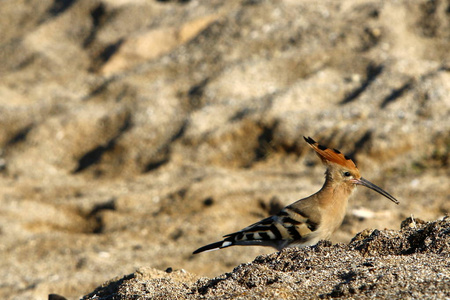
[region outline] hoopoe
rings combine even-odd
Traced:
[[[332,234],[343,222],[349,197],[358,185],[362,185],[379,193],[399,205],[398,200],[382,189],[362,177],[354,162],[336,149],[330,149],[319,144],[311,138],[304,137],[305,140],[318,155],[327,168],[325,174],[325,182],[322,188],[316,193],[308,197],[299,200],[285,207],[277,214],[262,220],[239,231],[224,236],[224,240],[207,245],[195,250],[193,254],[220,249],[236,245],[245,246],[249,245],[270,246],[280,250],[286,247],[301,247],[313,245],[322,240],[329,239]]]

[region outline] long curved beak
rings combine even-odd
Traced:
[[[361,177],[360,179],[354,179],[353,181],[355,184],[362,185],[375,191],[384,196],[392,201],[397,204],[399,204],[399,201],[391,195],[385,191],[381,188],[372,183],[365,179]]]

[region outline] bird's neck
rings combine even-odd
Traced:
[[[328,238],[341,224],[344,218],[349,198],[356,186],[335,180],[330,176],[326,176],[326,180],[322,188],[316,195],[319,205],[322,211],[322,229],[324,237]]]

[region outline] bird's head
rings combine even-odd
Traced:
[[[397,204],[400,202],[391,195],[376,185],[361,177],[360,173],[354,162],[349,158],[336,149],[331,149],[321,145],[309,137],[304,137],[305,141],[313,148],[322,161],[327,167],[327,174],[334,182],[338,182],[352,187],[356,185],[361,185],[371,189],[379,193]]]

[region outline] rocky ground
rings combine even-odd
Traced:
[[[212,279],[202,278],[194,282],[194,276],[183,270],[175,271],[169,269],[165,272],[144,268],[122,278],[111,280],[82,299],[90,300],[113,299],[328,299],[332,298],[355,299],[448,299],[450,293],[450,218],[446,217],[443,221],[426,223],[422,221],[409,218],[403,222],[401,231],[377,230],[367,230],[357,235],[350,244],[331,244],[322,242],[310,248],[298,249],[285,249],[278,253],[259,256],[252,262],[238,266],[231,272]]]
[[[308,276],[305,264],[290,268],[288,262],[301,259],[329,263],[342,260],[341,273],[334,274],[331,291],[312,286],[318,283],[308,279],[314,295],[347,297],[362,286],[370,287],[378,274],[402,284],[388,286],[393,295],[405,296],[400,291],[414,287],[424,292],[410,297],[449,297],[432,291],[448,282],[448,246],[443,253],[429,252],[432,262],[422,262],[423,253],[397,256],[362,256],[354,241],[350,246],[322,244],[316,247],[261,256],[275,251],[258,247],[239,247],[193,256],[192,251],[273,213],[278,209],[321,188],[324,169],[301,136],[309,136],[354,158],[363,176],[388,191],[401,201],[399,206],[362,187],[353,196],[344,223],[332,242],[347,242],[365,228],[398,230],[402,220],[411,215],[429,222],[441,219],[450,212],[450,53],[450,2],[441,0],[370,1],[366,0],[320,1],[262,1],[255,0],[165,1],[114,0],[28,1],[0,0],[0,299],[46,299],[51,292],[73,299],[82,298],[108,279],[134,273],[121,281],[120,288],[134,280],[147,285],[149,298],[153,280],[169,282],[177,275],[181,294],[189,287],[194,294],[215,298],[225,285],[228,292],[243,298],[248,291],[235,285],[244,271],[243,283],[260,297],[273,297],[277,291],[289,298],[299,276]],[[425,271],[431,283],[419,281],[415,273],[402,278],[401,267],[415,263],[418,274]],[[240,264],[255,261],[227,273]],[[168,275],[163,271],[169,268],[176,271]],[[279,283],[265,288],[272,279]],[[285,290],[279,288],[282,282],[288,282]],[[337,256],[326,256],[331,248]],[[200,276],[217,277],[197,281]]]

